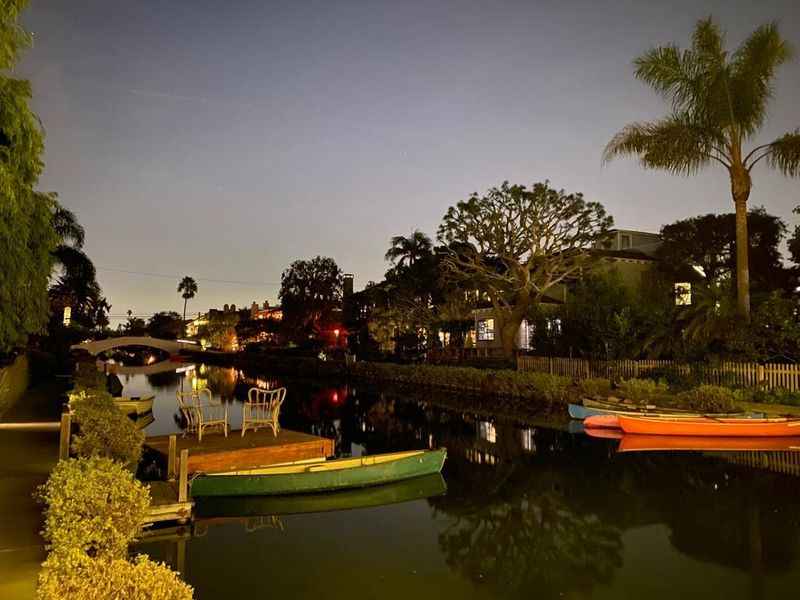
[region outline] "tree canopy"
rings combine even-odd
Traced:
[[[8,71],[14,67],[22,50],[28,46],[31,37],[19,24],[20,15],[28,0],[0,0],[0,274],[0,352],[6,352],[17,346],[24,344],[29,334],[42,330],[47,321],[49,311],[47,290],[53,259],[52,253],[59,241],[52,220],[56,205],[54,195],[37,192],[35,187],[42,170],[43,135],[39,121],[30,109],[31,89],[29,82],[8,76]]]
[[[597,259],[596,253],[589,251],[604,241],[613,222],[600,203],[586,201],[581,194],[571,194],[551,188],[548,182],[534,184],[531,188],[504,182],[500,187],[492,188],[483,197],[476,194],[448,209],[439,230],[439,239],[447,245],[443,266],[449,278],[457,282],[468,282],[487,294],[493,306],[503,349],[509,356],[513,351],[514,339],[524,316],[556,285],[564,282]]]
[[[662,244],[658,251],[663,270],[673,273],[689,270],[695,265],[701,267],[707,283],[735,282],[736,272],[736,234],[735,213],[708,214],[681,220],[661,228]],[[760,291],[770,291],[774,289],[792,289],[794,280],[793,271],[784,267],[779,246],[786,232],[786,225],[780,218],[769,214],[761,207],[748,212],[749,262],[751,266],[753,285]]]
[[[283,322],[291,339],[300,340],[307,339],[310,334],[319,333],[322,328],[334,321],[334,311],[340,308],[343,282],[342,272],[333,258],[318,256],[312,259],[295,261],[282,273],[279,297],[283,313]]]
[[[752,186],[751,174],[753,167],[762,161],[787,176],[800,176],[800,129],[780,135],[771,141],[755,145],[748,150],[743,146],[758,133],[766,121],[768,104],[772,97],[777,69],[792,58],[793,51],[788,42],[782,38],[774,22],[757,28],[734,52],[725,49],[725,35],[712,19],[698,21],[690,48],[681,51],[675,44],[653,48],[635,60],[635,75],[670,103],[672,112],[660,120],[628,124],[605,146],[605,161],[621,155],[636,155],[645,168],[659,169],[682,175],[690,175],[711,164],[720,165],[728,171],[736,210],[737,292],[740,315],[748,319],[750,314],[747,218],[747,204]]]

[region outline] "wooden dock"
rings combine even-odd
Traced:
[[[200,472],[211,473],[262,467],[274,464],[329,457],[334,454],[334,440],[289,430],[282,429],[276,438],[271,430],[249,431],[242,438],[240,430],[231,430],[227,437],[217,432],[205,434],[200,443],[195,436],[178,437],[167,435],[146,438],[145,444],[167,458],[169,474],[174,474],[174,457],[188,449],[188,463],[187,468],[189,475]],[[174,450],[170,450],[170,437],[174,440]]]

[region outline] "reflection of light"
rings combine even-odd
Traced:
[[[191,371],[195,369],[195,364],[191,364],[175,369],[176,374],[177,373],[185,373]],[[201,371],[202,373],[202,368]]]
[[[180,343],[196,345],[199,343],[197,341],[182,339],[177,339],[176,342]]]
[[[334,391],[331,398],[331,402],[334,404],[338,404],[339,400],[339,396],[337,391]]]
[[[147,358],[146,364],[153,364],[156,360],[155,356],[151,355]]]
[[[485,440],[491,443],[496,443],[496,429],[493,423],[486,421],[480,421],[478,424],[478,433],[480,438]]]

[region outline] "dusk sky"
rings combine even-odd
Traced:
[[[800,4],[797,0],[696,2],[468,2],[202,1],[33,0],[24,22],[35,34],[35,47],[26,54],[18,73],[33,80],[34,106],[46,129],[46,169],[39,188],[58,192],[63,204],[75,211],[87,231],[86,251],[98,267],[98,277],[115,315],[182,309],[176,288],[179,275],[198,278],[199,294],[189,305],[190,313],[232,302],[242,307],[254,300],[276,302],[281,271],[294,259],[328,255],[356,278],[356,289],[382,277],[389,237],[419,228],[432,236],[449,205],[504,181],[526,184],[548,178],[554,186],[604,203],[619,227],[657,231],[662,224],[701,213],[732,211],[727,172],[712,167],[699,176],[682,178],[642,169],[632,158],[601,165],[602,149],[614,133],[628,122],[658,117],[667,111],[660,98],[633,77],[631,61],[649,47],[672,42],[686,46],[696,20],[712,13],[727,31],[730,48],[760,24],[778,19],[783,34],[800,50]],[[761,141],[800,127],[800,57],[779,71],[776,95]],[[795,226],[791,209],[800,202],[800,183],[757,166],[750,205],[762,205]]]

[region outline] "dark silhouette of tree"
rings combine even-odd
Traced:
[[[333,323],[335,313],[341,306],[343,280],[341,271],[333,258],[318,256],[309,260],[296,260],[282,274],[279,296],[283,313],[283,323],[289,337],[296,341],[307,341],[310,336],[319,334],[323,328]]]
[[[392,237],[390,241],[390,246],[385,255],[385,260],[389,261],[390,263],[401,267],[414,265],[417,261],[431,254],[433,244],[430,238],[426,234],[416,229],[409,237],[399,236]]]
[[[620,155],[636,155],[645,168],[661,169],[675,174],[690,175],[713,163],[721,165],[728,171],[736,214],[736,251],[738,312],[747,321],[750,317],[747,204],[752,187],[751,170],[762,161],[787,176],[800,176],[800,129],[782,135],[768,143],[757,145],[748,151],[743,146],[756,135],[766,120],[768,104],[772,97],[776,70],[793,57],[790,45],[780,36],[776,23],[759,26],[733,53],[725,49],[725,35],[709,17],[697,23],[690,48],[682,51],[674,45],[653,48],[635,60],[635,75],[673,105],[671,113],[659,121],[632,123],[621,130],[606,146],[604,156],[606,161]]]
[[[186,309],[188,300],[195,297],[198,291],[198,286],[195,280],[189,276],[184,276],[179,283],[176,291],[182,295],[180,296],[184,299],[183,316],[183,321],[186,322]]]

